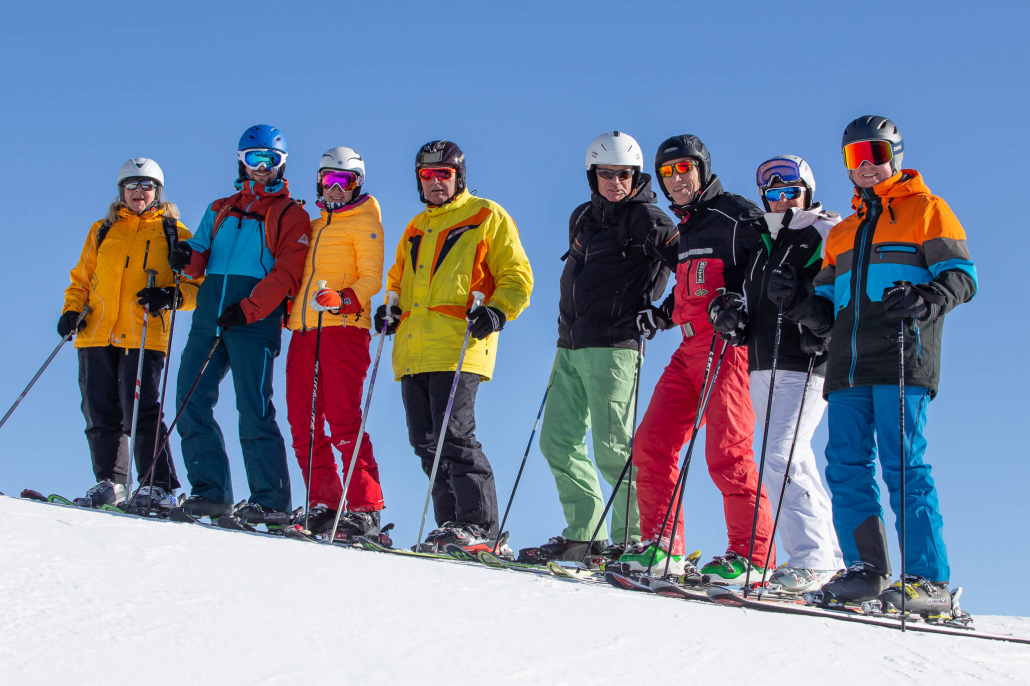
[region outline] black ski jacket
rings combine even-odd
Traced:
[[[576,208],[569,220],[569,249],[561,278],[558,327],[559,333],[558,348],[573,349],[595,347],[638,348],[637,313],[664,292],[671,271],[662,261],[662,251],[677,242],[678,234],[671,219],[655,205],[657,195],[651,190],[651,175],[641,173],[633,194],[614,204],[597,193],[593,193],[591,201]]]
[[[841,221],[838,213],[824,212],[818,203],[806,210],[795,209],[783,214],[766,214],[757,227],[763,246],[752,253],[743,287],[748,317],[745,333],[748,350],[749,371],[770,370],[772,365],[778,307],[768,297],[766,291],[771,272],[779,266],[789,264],[795,268],[801,288],[808,294],[815,292],[812,283],[821,268],[823,240],[833,226]],[[782,324],[777,369],[807,373],[810,356],[801,350],[801,326],[785,317]],[[826,353],[817,357],[813,373],[822,376],[825,370]],[[769,225],[769,221],[782,221],[774,240]]]

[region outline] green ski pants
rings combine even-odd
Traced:
[[[613,488],[630,455],[634,388],[637,354],[635,350],[616,348],[588,348],[573,350],[559,348],[555,358],[540,438],[540,448],[554,476],[567,524],[562,535],[571,540],[584,541],[589,539],[601,516],[605,503],[597,476],[597,471]],[[624,481],[612,506],[613,542],[621,543],[625,536],[628,484]],[[640,538],[639,516],[634,489],[630,514],[630,540],[635,541]],[[589,458],[585,440],[588,430],[592,432],[595,464]],[[607,539],[606,525],[602,523],[597,540]]]

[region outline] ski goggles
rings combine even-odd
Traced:
[[[124,189],[135,190],[139,188],[145,191],[149,191],[154,190],[157,186],[156,182],[152,179],[146,178],[135,178],[126,180],[123,184]]]
[[[424,181],[438,180],[443,181],[451,179],[454,174],[454,169],[450,167],[428,167],[418,169],[419,178]]]
[[[319,178],[321,184],[324,190],[329,190],[336,186],[345,191],[353,191],[360,183],[359,175],[354,172],[337,170],[325,170],[320,173]]]
[[[693,160],[686,160],[672,164],[668,164],[660,166],[658,171],[661,176],[665,178],[670,178],[673,176],[674,172],[678,174],[684,174],[691,171],[695,168],[696,164]]]
[[[279,168],[286,161],[287,153],[272,149],[266,148],[238,150],[238,159],[248,168],[254,170],[270,170]]]
[[[903,152],[903,142],[894,144],[886,140],[868,140],[850,143],[844,146],[842,150],[844,158],[845,166],[848,170],[857,170],[863,163],[867,162],[874,166],[884,165],[891,161],[896,153]]]
[[[631,169],[614,170],[608,169],[595,169],[597,175],[602,178],[609,180],[616,178],[620,180],[627,180],[632,178],[635,170]]]
[[[770,202],[776,202],[782,200],[781,196],[789,200],[797,199],[803,195],[805,188],[798,186],[790,186],[786,187],[781,187],[765,189],[763,192],[765,199]]]
[[[786,183],[798,182],[803,180],[799,166],[793,160],[781,159],[772,159],[761,164],[756,173],[756,185],[760,188],[764,188],[772,184],[777,178]]]

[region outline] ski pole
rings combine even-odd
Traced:
[[[164,440],[161,444],[160,451],[163,452],[168,446],[173,431],[200,381],[202,376],[218,347],[221,343],[226,330],[224,327],[217,337],[192,385],[185,396],[182,404],[179,408],[169,427]],[[156,461],[152,460],[150,467],[147,474],[140,478],[140,483],[147,479],[154,468]]]
[[[638,359],[635,384],[634,399],[633,433],[631,433],[629,448],[629,456],[620,475],[617,480],[607,501],[596,526],[587,545],[581,562],[585,564],[590,555],[590,551],[604,522],[618,492],[625,478],[632,468],[632,448],[636,427],[636,400],[638,396],[640,367],[643,355],[643,335],[639,342]],[[627,498],[626,530],[625,543],[628,543],[628,527],[630,508],[630,498],[632,494],[632,476],[630,476],[630,491]]]
[[[900,542],[901,564],[901,622],[902,632],[906,632],[906,544],[906,452],[905,429],[905,371],[904,354],[905,320],[901,319],[899,327],[899,416],[901,472],[900,477]]]
[[[494,546],[492,552],[496,554],[500,539],[500,534],[503,533],[507,518],[520,482],[521,477],[525,468],[534,438],[545,407],[550,387],[550,382],[546,389],[537,414],[524,456],[517,474],[516,479],[499,528],[499,534]]]
[[[672,509],[672,503],[676,502],[675,516],[673,518],[668,555],[662,577],[667,576],[671,561],[671,551],[674,546],[675,536],[681,514],[686,482],[693,451],[698,433],[712,395],[725,354],[729,346],[728,341],[724,343],[707,389],[702,384],[702,396],[699,403],[699,407],[691,437],[681,470],[679,482],[668,507],[660,531],[664,532],[667,523]],[[656,545],[647,569],[645,573],[649,575],[657,555],[658,546]]]
[[[632,463],[633,447],[637,422],[637,415],[639,395],[641,369],[644,356],[645,339],[642,333],[638,341],[638,351],[634,387],[634,395],[631,431],[629,446],[629,459],[631,463],[628,473],[628,492],[627,496],[624,531],[624,550],[629,544],[629,533],[634,480]]]
[[[753,564],[753,556],[757,525],[760,509],[764,472],[767,454],[768,438],[775,388],[776,375],[781,336],[783,316],[783,305],[782,300],[778,306],[771,371],[770,373],[769,390],[763,432],[763,438],[759,466],[752,526],[743,591],[744,598],[748,598],[750,575]],[[769,565],[768,557],[765,561],[765,568]]]
[[[0,421],[0,427],[2,427],[13,413],[39,378],[59,352],[66,342],[75,336],[81,324],[87,315],[92,311],[89,305],[84,305],[80,313],[72,330],[66,335],[61,340],[12,405]]]
[[[355,441],[355,445],[346,474],[339,504],[337,508],[334,523],[326,542],[331,543],[335,538],[336,531],[346,502],[346,498],[360,448],[363,440],[365,427],[380,361],[386,336],[386,331],[393,318],[388,315],[392,307],[399,299],[399,295],[391,291],[387,291],[387,313],[380,336],[375,359],[370,376],[369,385],[357,437]]]
[[[163,421],[163,409],[167,386],[176,313],[180,290],[180,274],[176,273],[174,283],[174,291],[172,301],[170,326],[169,327],[168,346],[164,366],[158,413],[157,425],[155,429],[154,450],[149,471],[149,484],[147,503],[147,509],[150,509],[152,501],[152,493],[154,478],[157,470],[153,468],[153,464],[158,458],[157,450],[160,440],[160,432]],[[142,487],[142,478],[136,492]]]
[[[147,336],[149,316],[149,308],[144,305],[138,364],[134,390],[134,397],[126,476],[126,495],[131,494],[132,468],[135,457],[135,449],[137,437],[138,419],[145,351],[145,345]],[[154,288],[158,271],[151,269],[146,269],[146,288]],[[146,255],[149,249],[149,241],[144,258],[144,265],[146,262]]]
[[[423,531],[438,468],[452,407],[460,377],[461,370],[469,342],[471,331],[472,322],[468,320],[460,354],[458,359],[457,366],[442,420],[439,437],[429,480],[429,485],[422,515],[416,546],[421,545]],[[471,311],[482,305],[485,298],[484,294],[473,290],[473,302]]]
[[[317,399],[320,347],[324,310],[319,309],[317,322],[316,343],[314,366],[309,443],[307,476],[306,480],[305,511],[305,529],[308,529],[310,505],[310,493],[312,477],[313,451],[316,422]],[[327,280],[317,280],[316,286],[320,292],[327,287]]]
[[[783,482],[774,519],[774,525],[770,537],[767,555],[767,560],[772,557],[775,537],[786,488],[792,482],[789,475],[793,456],[799,433],[800,426],[809,388],[808,387],[812,377],[817,355],[812,355],[808,367],[804,388],[799,407],[797,420],[787,460]],[[768,563],[763,572],[761,584],[764,588],[769,567]]]

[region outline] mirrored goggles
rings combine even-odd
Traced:
[[[665,178],[669,178],[673,176],[674,171],[678,174],[684,174],[691,171],[695,168],[695,163],[691,160],[686,160],[672,164],[663,165],[659,167],[659,174]]]
[[[895,152],[894,147],[890,141],[882,140],[869,140],[850,143],[844,146],[842,150],[846,169],[851,170],[858,169],[863,163],[868,162],[874,166],[884,165],[892,160]],[[897,152],[902,152],[903,146],[899,143]]]
[[[774,159],[765,162],[759,167],[756,173],[756,185],[760,188],[765,188],[774,182],[777,177],[783,182],[788,183],[802,181],[802,177],[800,168],[794,161],[785,159]]]
[[[325,170],[320,173],[319,178],[324,191],[332,189],[335,185],[344,191],[351,191],[355,189],[359,182],[359,175],[351,171],[331,170]]]
[[[135,178],[126,180],[123,184],[123,188],[130,190],[136,190],[138,187],[145,191],[149,191],[154,190],[157,186],[156,182],[152,179],[148,178]]]
[[[450,167],[429,167],[418,169],[419,178],[425,181],[435,180],[433,179],[444,181],[451,179],[454,174],[454,169]]]
[[[627,180],[633,177],[634,173],[633,169],[624,169],[620,170],[602,169],[599,168],[595,170],[598,176],[604,179],[609,180],[616,178],[620,180]]]
[[[270,170],[279,168],[286,160],[287,154],[277,150],[265,148],[257,148],[238,151],[238,159],[248,168],[254,170]]]
[[[791,186],[787,187],[781,187],[764,189],[764,198],[770,202],[776,202],[784,198],[791,200],[799,198],[803,195],[805,188],[800,186]]]

